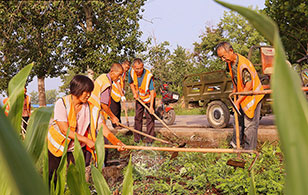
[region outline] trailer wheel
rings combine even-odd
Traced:
[[[214,101],[210,103],[209,102],[206,113],[208,122],[209,122],[211,127],[216,128],[223,128],[227,126],[229,122],[230,117],[230,113],[229,110],[225,104],[221,101]]]

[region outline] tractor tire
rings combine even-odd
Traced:
[[[167,125],[172,125],[174,123],[176,115],[174,109],[169,110],[167,113],[164,113],[163,120]]]
[[[207,119],[209,123],[212,128],[223,128],[227,126],[229,122],[230,118],[230,112],[227,106],[221,101],[213,101],[208,104],[208,105],[206,113]]]

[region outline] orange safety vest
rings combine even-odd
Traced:
[[[121,100],[121,96],[120,91],[124,92],[123,91],[124,82],[123,77],[123,76],[121,76],[120,79],[119,83],[121,87],[120,90],[114,81],[112,83],[112,88],[111,95],[112,99],[116,102],[119,102]]]
[[[26,95],[26,105],[27,111],[31,112],[30,103],[31,99],[30,101],[30,96]]]
[[[239,54],[237,54],[239,59],[238,61],[237,74],[237,91],[239,92],[243,92],[244,90],[244,85],[242,82],[242,73],[244,69],[247,69],[251,76],[253,87],[252,91],[262,91],[263,87],[258,76],[257,72],[251,62],[246,58]],[[240,104],[242,109],[246,115],[247,117],[252,118],[254,117],[254,113],[257,106],[264,96],[265,95],[254,95],[252,96],[246,96],[244,100]],[[229,67],[230,73],[233,80],[233,76],[231,67]]]
[[[7,104],[4,111],[6,116],[8,116],[9,112],[10,107],[9,109],[9,103],[6,102],[8,101],[9,98],[8,97],[4,99],[3,102],[4,105],[7,103]]]
[[[150,92],[149,88],[150,82],[153,76],[151,72],[149,70],[145,69],[145,74],[143,78],[143,80],[140,87],[138,85],[138,81],[137,74],[133,71],[135,70],[131,69],[131,77],[135,86],[136,90],[138,90],[139,95],[141,99],[145,103],[149,103],[150,101]],[[156,92],[154,92],[154,97],[156,97]]]
[[[62,134],[62,133],[59,128],[55,121],[53,121],[51,126],[49,127],[48,132],[48,149],[54,156],[58,157],[62,156],[64,150],[65,144],[66,135]],[[92,104],[88,102],[89,107],[90,111],[90,132],[86,133],[89,139],[93,140],[95,142],[98,129],[97,130],[98,125],[98,121],[100,113],[100,109]],[[75,111],[71,102],[72,96],[68,95],[62,98],[62,99],[66,108],[66,109],[70,131],[74,132],[76,131],[77,123],[76,115]],[[71,140],[72,139],[68,138],[68,145]]]
[[[101,108],[100,101],[100,95],[104,90],[112,85],[112,84],[109,79],[108,80],[107,74],[102,74],[95,80],[94,84],[94,88],[88,101],[95,106],[99,108]],[[107,113],[106,113],[101,109],[102,116],[104,116],[104,119],[107,119]]]

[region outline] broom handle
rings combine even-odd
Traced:
[[[105,145],[104,144],[105,148],[110,148],[115,149],[122,148],[132,150],[148,150],[159,151],[178,152],[192,152],[211,153],[255,153],[257,154],[258,152],[254,150],[233,149],[226,149],[208,148],[180,148],[162,147],[155,147],[137,146],[133,146],[127,145],[123,146],[111,145]]]
[[[160,141],[160,142],[173,145],[173,144],[165,140],[160,139],[155,137],[142,132],[134,129],[130,127],[126,126],[123,124],[119,123],[119,125],[125,128],[130,130],[131,131],[144,136],[147,137],[148,137],[155,140]]]
[[[167,124],[154,113],[152,115],[164,125],[177,139],[178,137],[167,125]],[[137,101],[138,101],[147,109],[150,114],[151,114],[150,111],[149,107],[141,100],[138,98],[137,97]]]

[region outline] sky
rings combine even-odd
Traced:
[[[140,28],[143,33],[141,40],[144,41],[149,37],[155,37],[157,44],[167,40],[171,44],[171,48],[175,49],[178,45],[192,51],[194,42],[200,42],[199,37],[204,31],[206,25],[215,25],[219,22],[223,15],[224,11],[229,11],[229,10],[211,0],[147,0],[144,7],[143,18],[140,22]],[[226,2],[246,7],[251,6],[263,9],[265,0],[223,0]],[[45,78],[45,90],[56,89],[58,90],[62,84],[60,78]],[[28,86],[28,94],[32,91],[37,91],[37,79],[36,76]]]

